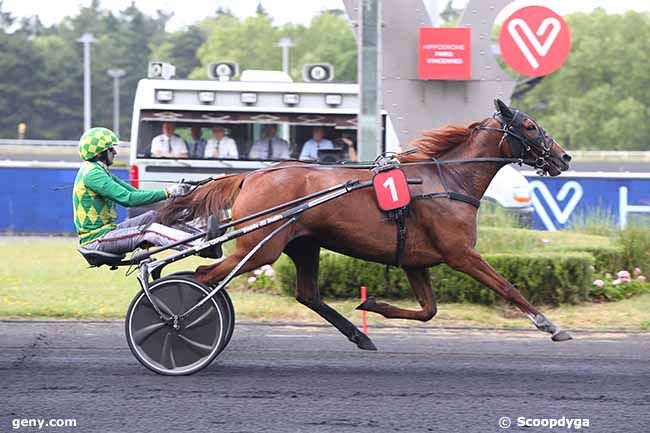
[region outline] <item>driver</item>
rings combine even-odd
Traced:
[[[98,127],[85,131],[80,140],[79,145],[80,156],[85,162],[77,173],[73,189],[74,222],[82,248],[120,255],[132,251],[141,246],[148,245],[166,246],[188,237],[194,233],[159,224],[158,212],[153,210],[115,225],[117,214],[115,208],[116,203],[126,207],[146,205],[161,201],[171,197],[183,196],[190,192],[191,186],[183,183],[175,184],[164,189],[154,190],[139,190],[113,175],[109,170],[117,153],[114,147],[118,142],[117,136],[109,129]],[[222,255],[220,245],[202,251],[204,257],[218,258]],[[203,240],[200,239],[181,245],[176,249],[183,249],[195,246]],[[209,227],[208,233],[216,233],[215,227]],[[216,220],[210,219],[211,225],[215,226]]]

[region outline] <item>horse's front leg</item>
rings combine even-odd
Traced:
[[[515,287],[503,277],[482,258],[478,252],[472,249],[468,249],[447,258],[447,262],[452,268],[469,275],[481,283],[495,291],[506,300],[512,302],[520,308],[535,325],[540,330],[552,334],[552,341],[566,341],[572,338],[567,332],[562,330],[547,319],[543,314],[527,301]]]
[[[426,268],[419,268],[415,269],[404,269],[414,294],[421,307],[421,310],[412,310],[399,307],[383,302],[378,302],[372,297],[357,307],[357,309],[373,312],[380,314],[387,318],[396,318],[418,320],[425,322],[433,318],[437,311],[436,302],[431,283],[430,271]]]

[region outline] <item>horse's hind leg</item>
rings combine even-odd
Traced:
[[[447,263],[456,270],[466,273],[481,283],[495,291],[506,300],[512,302],[520,308],[541,331],[552,333],[552,341],[565,341],[573,338],[565,331],[563,331],[548,320],[543,314],[527,301],[515,287],[503,277],[482,258],[479,253],[471,249],[455,256],[452,258],[448,258]]]
[[[319,254],[320,248],[314,240],[307,238],[298,238],[288,244],[285,250],[296,266],[297,276],[296,298],[299,302],[313,310],[336,328],[361,349],[368,350],[377,350],[372,341],[353,324],[335,310],[322,301],[317,282],[319,262]]]
[[[425,322],[433,318],[437,311],[435,298],[432,287],[430,274],[428,268],[419,268],[415,269],[404,269],[415,296],[421,306],[421,310],[413,310],[402,308],[383,302],[378,302],[372,297],[357,307],[357,309],[373,312],[380,314],[387,318],[396,318],[418,320]]]

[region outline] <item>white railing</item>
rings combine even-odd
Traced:
[[[31,147],[77,147],[80,141],[76,140],[50,140],[28,139],[0,139],[0,146],[14,146],[23,147],[27,149]],[[123,148],[130,148],[130,142],[120,142],[118,147]]]
[[[569,152],[575,160],[584,159],[601,159],[605,160],[609,159],[618,160],[646,160],[650,161],[650,151],[630,151],[596,150],[571,150]]]

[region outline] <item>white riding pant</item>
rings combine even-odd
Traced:
[[[157,211],[152,210],[143,214],[125,221],[117,225],[115,229],[83,247],[87,249],[91,249],[114,254],[123,254],[132,251],[146,243],[158,246],[166,246],[188,237],[199,232],[197,229],[183,225],[183,228],[194,230],[194,233],[176,228],[166,226],[159,223],[159,215]],[[180,250],[195,246],[203,241],[200,237],[199,239],[173,248]]]

